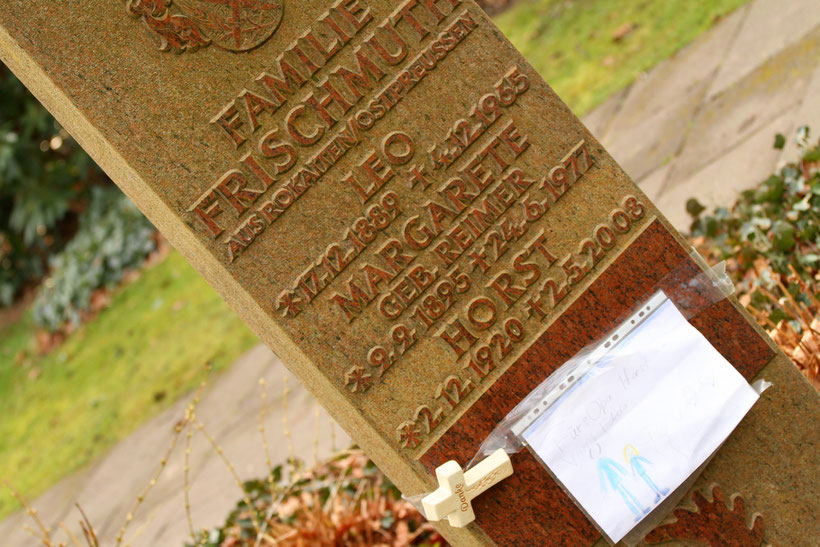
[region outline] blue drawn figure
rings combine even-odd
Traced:
[[[669,493],[669,489],[662,489],[657,486],[651,478],[648,473],[645,466],[652,465],[650,461],[640,455],[637,449],[631,445],[626,445],[624,449],[624,458],[631,468],[634,476],[636,474],[641,477],[646,484],[657,494],[654,503],[656,504]]]
[[[625,469],[615,461],[609,458],[600,458],[598,461],[598,469],[602,492],[607,492],[607,482],[612,490],[617,491],[631,511],[636,515],[636,523],[650,510],[642,508],[640,503],[630,491],[626,487],[623,483],[623,477],[626,473]]]

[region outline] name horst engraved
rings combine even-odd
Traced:
[[[363,343],[348,352],[343,372],[336,377],[352,397],[368,397],[391,376],[421,346],[437,345],[440,359],[450,360],[438,383],[417,392],[410,407],[392,409],[395,422],[386,425],[402,449],[417,450],[465,405],[478,386],[487,386],[522,352],[575,285],[585,279],[622,235],[643,222],[645,207],[636,197],[626,196],[607,222],[594,227],[589,237],[578,243],[578,252],[561,257],[565,244],[555,247],[549,214],[597,164],[585,140],[578,141],[547,169],[532,166],[545,164],[526,130],[520,103],[530,95],[531,81],[520,65],[496,66],[495,83],[475,90],[479,97],[462,111],[423,133],[403,124],[378,134],[374,129],[425,80],[478,28],[480,19],[463,0],[406,0],[382,20],[377,20],[364,0],[343,0],[336,3],[229,102],[209,122],[238,160],[193,202],[188,211],[207,234],[222,246],[226,263],[236,261],[312,189],[320,185],[346,192],[361,208],[298,273],[271,294],[272,307],[287,321],[298,321],[308,309],[356,328],[366,314]]]

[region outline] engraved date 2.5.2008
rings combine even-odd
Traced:
[[[525,312],[528,317],[536,316],[542,319],[548,315],[550,310],[554,308],[570,294],[571,290],[583,280],[603,260],[607,253],[615,248],[618,237],[628,234],[637,222],[645,217],[647,208],[637,197],[629,195],[624,198],[622,206],[611,211],[606,221],[595,226],[590,237],[584,239],[579,243],[577,252],[569,253],[559,263],[566,280],[561,282],[554,276],[547,278],[541,286],[541,290],[525,302]]]

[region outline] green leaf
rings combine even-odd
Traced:
[[[769,319],[772,323],[776,324],[783,320],[788,318],[788,315],[779,308],[774,308],[769,315]]]
[[[395,522],[395,518],[393,516],[391,511],[386,511],[384,516],[381,520],[381,527],[386,530],[391,529]]]
[[[810,200],[813,194],[807,194],[803,199],[793,205],[793,210],[803,212],[810,210],[811,208]]]
[[[705,233],[707,237],[715,237],[719,229],[720,225],[714,217],[709,216],[704,219],[705,228],[704,226]]]
[[[820,148],[814,148],[806,153],[803,157],[803,162],[811,163],[820,161]]]
[[[701,213],[706,209],[698,200],[694,198],[690,198],[686,203],[686,210],[694,219],[698,218]]]
[[[776,175],[772,175],[760,186],[755,190],[754,199],[755,203],[779,202],[785,193],[786,191],[786,184],[784,178],[780,177]]]
[[[795,229],[792,224],[782,220],[777,220],[772,227],[773,243],[776,248],[781,251],[788,251],[794,248],[796,244],[795,233]]]
[[[769,302],[767,297],[759,290],[755,289],[751,294],[751,303],[757,307],[761,307]]]
[[[755,226],[763,230],[769,230],[772,225],[772,220],[766,217],[753,217],[750,222]]]
[[[758,229],[753,222],[744,222],[740,231],[741,238],[745,241],[753,241],[758,233]]]
[[[784,135],[780,133],[777,133],[775,137],[774,148],[777,149],[782,150],[784,147],[786,143],[786,139]]]

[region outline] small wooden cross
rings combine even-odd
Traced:
[[[476,520],[471,501],[502,480],[512,475],[513,471],[511,460],[503,449],[499,449],[472,468],[464,472],[456,461],[452,460],[438,467],[435,471],[440,488],[421,499],[428,520],[437,521],[447,517],[451,526],[459,528],[463,527]]]

